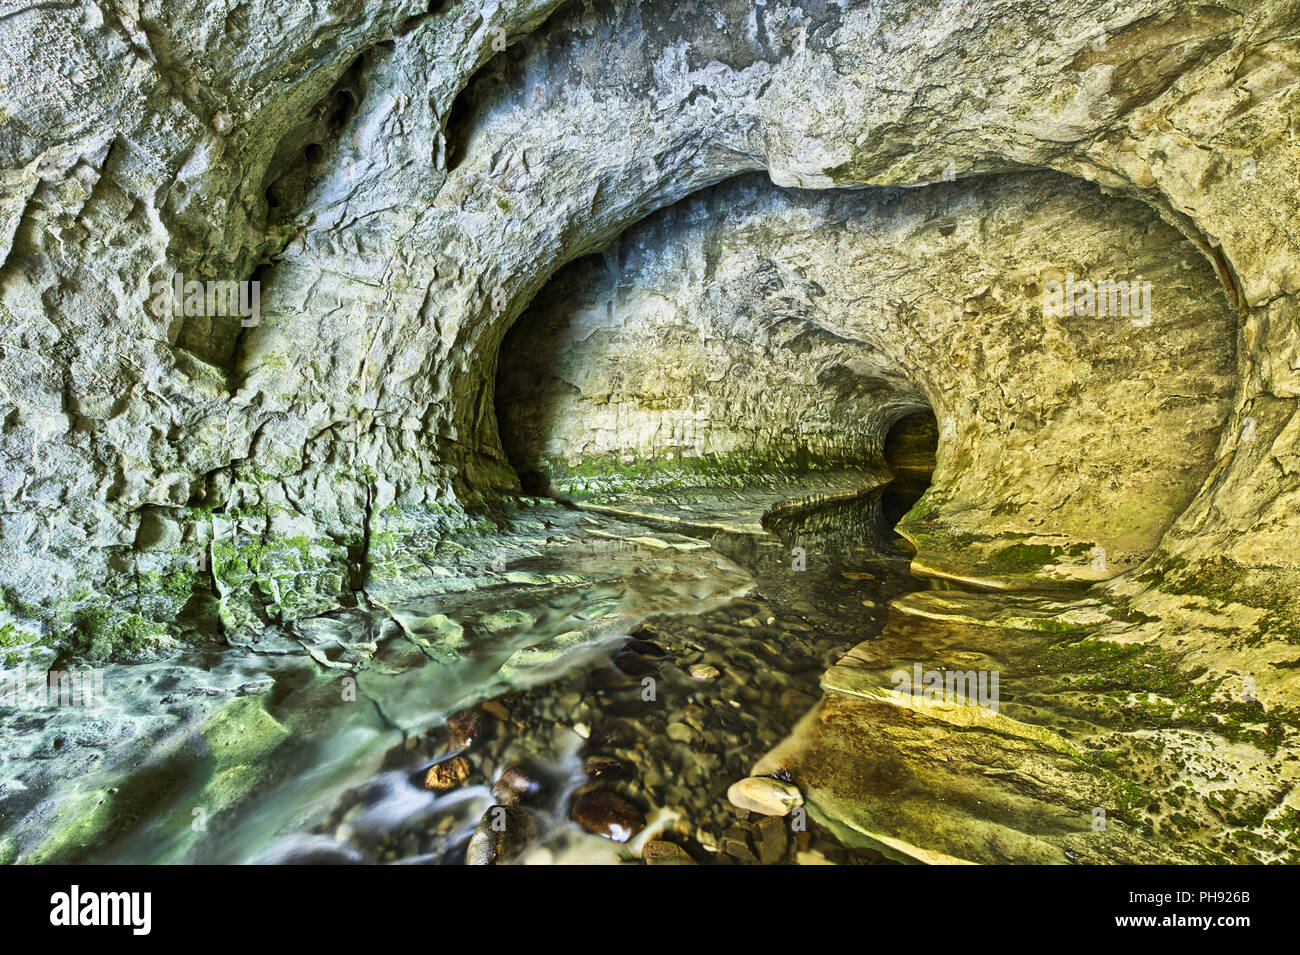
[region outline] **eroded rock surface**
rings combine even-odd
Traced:
[[[1085,585],[1134,568],[1147,558],[1208,476],[1233,389],[1234,325],[1211,269],[1179,234],[1134,202],[1105,198],[1093,188],[1050,175],[1019,175],[918,189],[835,194],[775,190],[755,177],[716,188],[627,232],[616,247],[565,270],[520,320],[503,350],[498,420],[520,472],[543,471],[562,493],[583,489],[589,476],[617,473],[644,489],[692,478],[679,473],[693,461],[757,481],[765,473],[879,461],[889,427],[919,407],[932,407],[941,427],[933,487],[902,526],[918,546],[917,569],[1004,586]],[[1044,285],[1070,275],[1149,280],[1154,294],[1148,315],[1053,315],[1045,307]]]
[[[726,519],[717,496],[646,504],[625,478],[688,470],[705,490],[738,484],[736,459],[762,459],[766,485],[796,486],[806,467],[855,465],[870,485],[889,424],[928,403],[943,439],[933,490],[905,523],[927,575],[1020,588],[1099,583],[1072,612],[1101,617],[1093,638],[1139,645],[1174,659],[1179,680],[1212,689],[1249,678],[1252,698],[1283,735],[1300,690],[1299,553],[1300,246],[1295,195],[1300,61],[1295,4],[937,2],[773,3],[404,2],[214,6],[178,0],[160,5],[37,5],[6,11],[0,32],[0,520],[0,665],[145,662],[179,682],[210,688],[265,732],[225,756],[200,745],[208,803],[225,806],[254,786],[284,727],[245,686],[353,672],[382,656],[368,627],[410,644],[366,679],[393,679],[466,636],[437,600],[497,545],[480,509],[518,486],[496,417],[498,356],[509,329],[592,328],[547,371],[576,388],[558,428],[516,415],[510,447],[575,468],[616,513],[679,511],[679,526]],[[105,805],[115,767],[86,777],[54,849],[35,845],[53,783],[78,776],[68,755],[40,769],[46,730],[7,712],[4,759],[25,776],[4,791],[6,817],[23,819],[0,850],[64,856],[105,835],[141,792],[171,793],[171,770]],[[1152,282],[1152,324],[1136,328],[1128,317],[1044,319],[1045,284],[1071,269],[1087,279],[1142,277]],[[210,725],[206,706],[159,712],[128,666],[118,709],[97,738],[124,740],[112,761]],[[157,289],[181,280],[261,283],[256,316],[155,310]],[[617,382],[579,373],[592,359],[583,347],[626,374]],[[1068,769],[1055,752],[1032,757],[1047,775]],[[651,344],[673,359],[670,376],[645,358]],[[1273,771],[1267,760],[1240,763],[1258,782]],[[853,709],[833,687],[822,713]],[[507,560],[537,545],[519,530]],[[508,615],[482,630],[509,634]],[[976,754],[996,762],[1010,744]]]
[[[253,566],[254,581],[296,561],[292,595],[259,594],[254,617],[294,619],[340,603],[366,564],[384,560],[383,532],[424,523],[428,505],[513,480],[500,457],[489,399],[496,347],[509,324],[559,265],[604,244],[636,218],[727,176],[763,167],[781,186],[892,185],[1036,165],[1052,167],[1144,200],[1201,246],[1246,317],[1232,424],[1221,433],[1216,472],[1164,549],[1193,570],[1209,559],[1226,577],[1270,580],[1248,605],[1290,602],[1287,430],[1295,397],[1292,215],[1296,155],[1286,144],[1297,73],[1287,5],[1265,4],[1244,12],[1192,4],[1111,7],[1079,2],[1047,9],[1000,4],[815,7],[587,5],[503,4],[481,16],[475,6],[343,5],[322,20],[306,10],[226,16],[193,6],[136,14],[32,8],[6,19],[6,83],[19,94],[6,116],[7,221],[3,292],[8,392],[4,581],[24,618],[64,619],[93,592],[155,590],[216,536],[244,549],[271,540],[270,567]],[[146,308],[151,282],[173,276],[247,279],[255,270],[264,283],[261,324],[152,317]],[[246,532],[223,526],[207,513],[240,513]],[[217,578],[239,557],[212,555]],[[143,615],[171,622],[173,601]],[[259,589],[238,573],[232,590]]]

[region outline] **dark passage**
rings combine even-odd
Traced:
[[[884,445],[884,458],[895,473],[895,479],[881,491],[881,506],[884,521],[892,529],[915,504],[930,486],[936,460],[938,436],[938,425],[933,413],[927,410],[913,413],[899,420],[888,432]]]

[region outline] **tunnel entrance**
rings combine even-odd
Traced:
[[[933,472],[936,461],[938,434],[938,424],[932,411],[920,410],[902,417],[889,429],[884,442],[884,456],[886,461],[896,472],[905,471]]]
[[[760,173],[720,183],[638,221],[603,250],[560,269],[519,317],[500,351],[497,404],[500,444],[527,489],[575,499],[582,495],[651,497],[664,490],[802,487],[815,496],[822,478],[838,473],[866,487],[882,454],[895,479],[888,489],[888,517],[925,523],[923,566],[998,586],[1082,586],[1098,576],[1088,553],[1102,548],[1109,576],[1141,565],[1196,494],[1209,469],[1232,399],[1232,317],[1220,306],[1218,281],[1209,268],[1186,272],[1187,240],[1142,207],[1099,197],[1094,185],[1037,174],[980,178],[900,195],[870,190],[830,198],[777,190]],[[1090,274],[1123,276],[1137,271],[1168,291],[1148,331],[1122,315],[1059,315],[1048,305],[1047,284],[1068,273],[1084,250]],[[962,458],[961,481],[947,468],[934,471],[939,425],[929,410],[930,395],[959,397],[952,450]],[[954,224],[935,210],[961,210],[959,226],[989,236],[975,259],[942,242]],[[922,515],[908,513],[933,479],[949,487]],[[1022,342],[1045,328],[1061,349],[1026,349]],[[933,222],[934,242],[915,242],[912,221]],[[972,296],[969,265],[989,291]],[[1117,453],[1134,464],[1116,470]]]
[[[810,495],[875,484],[883,438],[888,427],[904,418],[907,473],[933,468],[933,454],[925,458],[924,423],[910,416],[928,405],[924,391],[889,349],[809,310],[828,293],[799,266],[784,264],[766,254],[716,254],[702,244],[683,283],[681,244],[700,243],[698,205],[720,200],[711,189],[643,221],[599,253],[576,260],[554,274],[502,338],[495,369],[496,436],[525,493],[564,498],[618,492],[652,493],[661,490],[795,487],[807,480]],[[767,196],[771,184],[743,179],[720,188]]]
[[[498,434],[504,456],[519,479],[522,493],[553,498],[558,496],[552,484],[552,469],[544,452],[548,435],[559,429],[565,409],[560,409],[554,395],[561,385],[547,370],[556,360],[556,354],[566,336],[564,327],[546,327],[540,336],[525,316],[508,331],[499,350],[494,396],[494,407]],[[547,285],[541,296],[546,296],[551,289]]]
[[[883,454],[885,461],[896,475],[882,493],[882,505],[885,517],[891,528],[907,514],[930,486],[936,462],[938,437],[938,424],[931,410],[920,410],[900,418],[889,430],[884,440]]]

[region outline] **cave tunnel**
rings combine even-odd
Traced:
[[[0,113],[0,403],[0,862],[506,864],[1295,863],[1296,837],[1300,618],[1300,359],[1293,121],[1300,105],[1293,5],[1067,1],[1047,21],[1035,4],[882,2],[369,4],[340,0],[321,10],[257,3],[103,11],[34,3],[0,19],[0,85],[17,93]],[[155,309],[155,293],[192,284],[207,295]]]
[[[929,488],[935,466],[938,441],[938,424],[931,410],[913,412],[898,420],[886,434],[883,449],[884,460],[893,473],[893,478],[885,489],[884,498],[885,520],[892,528],[906,515]]]

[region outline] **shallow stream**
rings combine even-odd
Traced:
[[[815,824],[746,816],[727,801],[726,792],[819,700],[822,675],[846,650],[879,632],[890,600],[920,587],[891,528],[925,487],[905,478],[877,491],[771,515],[762,534],[714,530],[701,542],[668,527],[550,505],[510,532],[542,534],[555,547],[536,557],[510,562],[501,587],[409,599],[380,608],[340,612],[309,624],[322,640],[374,649],[366,669],[327,671],[300,656],[267,657],[273,688],[249,720],[269,718],[265,750],[249,765],[244,717],[235,714],[241,761],[223,761],[220,728],[205,733],[205,744],[158,761],[136,784],[156,792],[156,804],[92,861],[460,863],[464,861],[597,862],[635,858],[649,839],[676,843],[695,863],[880,862],[873,851],[843,847]],[[470,846],[476,827],[490,829]]]

